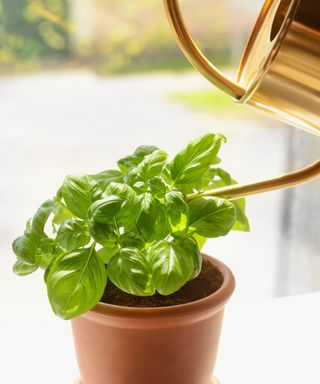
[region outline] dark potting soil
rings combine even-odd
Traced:
[[[168,296],[164,296],[157,293],[155,295],[147,297],[140,297],[126,293],[117,288],[111,281],[108,281],[104,294],[100,301],[106,303],[122,306],[137,307],[159,307],[179,305],[198,300],[210,295],[219,289],[222,285],[223,279],[221,272],[208,261],[204,260],[203,263],[201,272],[198,277],[190,281],[178,291]]]

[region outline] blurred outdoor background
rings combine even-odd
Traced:
[[[222,150],[223,167],[242,183],[274,176],[307,164],[316,159],[319,153],[319,140],[236,104],[212,86],[191,67],[178,48],[168,25],[161,1],[143,0],[0,0],[0,168],[1,176],[0,199],[0,240],[1,261],[0,276],[1,318],[1,341],[8,346],[4,354],[12,357],[2,373],[9,372],[12,384],[22,381],[22,375],[41,381],[41,374],[23,362],[26,349],[17,348],[11,343],[9,327],[14,327],[17,339],[27,328],[31,346],[33,337],[43,337],[44,350],[48,323],[66,339],[66,350],[72,349],[69,332],[65,331],[65,323],[55,318],[50,310],[42,277],[39,273],[24,279],[13,275],[11,271],[14,260],[10,242],[23,231],[25,222],[42,202],[53,195],[68,173],[92,173],[114,167],[117,159],[132,152],[140,144],[153,144],[173,154],[197,136],[210,131],[222,132],[228,139]],[[210,240],[205,247],[206,252],[222,260],[232,268],[238,281],[234,300],[262,300],[274,297],[320,290],[319,221],[319,181],[293,189],[247,198],[247,211],[251,225],[251,233],[232,233],[229,237]],[[211,60],[234,78],[241,55],[264,0],[183,0],[183,8],[190,28],[198,43]],[[70,382],[75,378],[65,351],[56,355],[61,368],[45,380],[48,384]],[[45,353],[38,365],[49,366]],[[59,350],[59,338],[56,345],[51,344],[52,350]],[[18,360],[20,369],[16,370],[12,364]],[[26,328],[21,328],[21,313]]]
[[[0,199],[0,249],[1,253],[0,286],[2,309],[1,320],[4,331],[1,340],[5,340],[5,326],[20,322],[21,312],[26,324],[46,332],[39,324],[61,324],[51,313],[41,275],[20,278],[13,275],[11,271],[14,260],[10,242],[23,231],[25,222],[42,202],[53,195],[68,173],[92,173],[114,167],[117,159],[132,152],[140,144],[153,144],[171,153],[176,152],[197,136],[210,131],[222,132],[229,138],[222,151],[223,167],[242,183],[271,177],[314,161],[319,153],[319,140],[238,105],[213,87],[192,68],[178,48],[168,25],[161,1],[143,0],[0,0],[0,166],[1,176]],[[267,299],[273,297],[310,292],[320,289],[319,220],[319,180],[294,189],[247,198],[247,211],[251,226],[251,233],[232,233],[229,237],[209,240],[204,250],[228,264],[236,275],[237,289],[234,300]],[[241,55],[264,0],[183,0],[183,8],[190,28],[200,46],[212,61],[234,78]],[[31,368],[20,364],[21,371],[26,375]],[[66,381],[55,378],[53,383]]]

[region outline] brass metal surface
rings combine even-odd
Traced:
[[[289,0],[290,4],[279,30],[275,29],[276,36],[272,36],[276,18],[283,13],[281,6],[286,9],[288,0],[278,0],[270,3],[267,11],[263,11],[258,20],[256,33],[253,33],[241,63],[238,78],[239,83],[246,89],[245,95],[240,99],[240,103],[244,103],[269,113],[278,119],[300,128],[320,136],[320,0]]]
[[[320,176],[320,160],[311,165],[298,171],[292,172],[276,178],[243,185],[237,184],[225,187],[187,195],[187,201],[190,201],[200,197],[211,196],[224,198],[230,200],[234,200],[239,198],[266,192],[278,189],[287,188],[312,180]]]
[[[180,0],[164,0],[165,9],[170,23],[178,43],[189,60],[206,78],[223,91],[233,97],[239,102],[268,113],[277,119],[320,136],[320,0],[266,0],[250,38],[239,68],[238,79],[237,83],[230,80],[205,58],[193,40],[185,24],[180,7]],[[222,196],[231,199],[291,186],[313,179],[320,176],[320,161],[306,168],[274,179],[241,186],[234,186],[206,192],[207,195]]]

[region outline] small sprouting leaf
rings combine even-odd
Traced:
[[[157,218],[158,210],[157,211],[158,206],[157,202],[151,194],[147,192],[139,196],[140,200],[140,211],[137,218],[136,224],[139,231],[146,242],[151,239],[154,233],[154,229],[156,222]]]
[[[139,174],[142,179],[144,180],[148,180],[160,174],[165,166],[166,165],[166,161],[168,156],[166,152],[161,150],[155,150],[150,154],[144,157],[144,158],[139,164],[136,169],[135,173]]]
[[[17,260],[13,267],[13,272],[18,275],[21,276],[25,276],[30,274],[37,270],[39,266],[35,264],[33,265],[27,264],[19,260]]]
[[[102,245],[108,244],[111,243],[115,243],[117,240],[117,236],[115,232],[112,227],[107,224],[102,224],[98,222],[93,221],[89,221],[89,231],[94,240],[98,243]]]
[[[120,210],[123,202],[122,198],[118,196],[111,195],[99,200],[95,201],[90,207],[89,212],[89,217],[94,221],[104,224],[109,224],[114,221],[114,219]]]
[[[93,308],[99,301],[104,291],[107,280],[107,274],[105,265],[97,255],[93,247],[78,249],[61,255],[55,260],[51,268],[47,277],[47,282],[48,296],[53,310],[55,314],[66,320],[73,318]]]
[[[198,235],[210,238],[222,236],[226,235],[231,230],[236,218],[236,212],[234,204],[223,199],[213,198],[201,198],[193,200],[188,204],[190,213],[189,226],[194,229]]]
[[[123,175],[120,171],[116,170],[107,170],[105,171],[104,171],[94,175],[90,175],[91,178],[97,182],[101,190],[104,191],[108,186],[111,182],[122,183],[123,181]]]
[[[83,221],[78,219],[73,219],[69,220],[65,220],[61,225],[58,231],[57,236],[57,240],[60,245],[66,250],[70,250],[81,247],[89,243],[91,237],[88,228],[87,224]]]
[[[161,295],[169,295],[180,289],[190,278],[194,270],[194,265],[188,254],[186,259],[184,252],[181,252],[179,248],[174,248],[166,240],[162,240],[151,247],[148,251],[148,259],[151,265],[153,282],[156,289]]]
[[[159,148],[152,146],[148,146],[142,145],[144,146],[139,146],[135,151],[133,155],[130,155],[123,158],[118,161],[118,165],[120,170],[125,174],[127,174],[130,170],[134,168],[139,164],[140,164],[142,160],[153,152]]]
[[[99,193],[98,194],[97,184],[94,180],[87,176],[67,176],[63,184],[62,191],[62,195],[68,209],[76,216],[84,220],[88,219],[88,210],[91,205],[98,197]]]
[[[142,161],[145,157],[149,155],[158,149],[156,146],[142,145],[138,147],[137,147],[134,153],[134,155]]]
[[[118,288],[130,294],[141,296],[150,296],[154,294],[155,290],[152,281],[152,276],[148,262],[143,252],[135,248],[125,248],[112,257],[108,265],[108,277]]]
[[[167,204],[167,210],[168,218],[172,233],[178,232],[182,232],[186,230],[188,226],[189,213],[189,209],[187,204],[185,201],[184,196],[181,192],[176,190],[172,190],[165,195],[165,199]]]
[[[44,230],[47,221],[50,215],[53,211],[55,203],[53,200],[48,200],[45,202],[40,206],[32,220],[31,229],[32,227],[33,232],[40,236],[46,236]]]
[[[172,178],[176,184],[189,184],[196,181],[204,175],[204,174],[215,161],[222,142],[227,141],[223,135],[210,133],[199,138],[192,142],[183,150],[177,154],[170,165],[170,169]]]
[[[36,234],[35,234],[31,228],[27,228],[24,233],[24,235],[19,237],[13,242],[12,246],[13,250],[17,257],[20,261],[26,264],[32,265],[36,264],[35,256],[40,239],[40,237]]]

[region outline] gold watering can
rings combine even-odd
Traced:
[[[231,81],[212,64],[208,60],[201,52],[190,35],[183,18],[180,6],[180,0],[164,0],[165,9],[176,38],[182,50],[191,63],[211,82],[223,91],[233,97],[237,102],[251,106],[266,112],[280,120],[320,136],[320,0],[266,0],[249,40],[239,68],[237,82]],[[204,192],[200,195],[211,195],[234,199],[271,190],[289,187],[305,182],[320,176],[320,160],[303,169],[269,180],[262,181],[247,185],[237,185]],[[190,199],[195,198],[199,194],[193,194]]]

